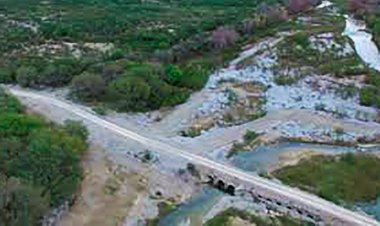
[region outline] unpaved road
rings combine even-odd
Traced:
[[[48,103],[64,110],[72,113],[92,123],[107,129],[111,132],[119,135],[125,138],[134,140],[152,149],[153,150],[169,156],[177,156],[195,164],[203,166],[228,176],[235,178],[252,186],[287,198],[290,201],[318,210],[323,213],[341,220],[345,222],[349,225],[360,225],[371,226],[380,225],[377,221],[373,219],[355,212],[350,211],[318,197],[293,188],[278,184],[266,179],[253,175],[247,173],[233,167],[224,165],[203,157],[196,155],[184,150],[156,140],[151,139],[135,132],[131,131],[98,117],[91,113],[63,101],[41,95],[33,92],[14,89],[8,90],[14,95],[19,97],[35,99],[42,102]]]

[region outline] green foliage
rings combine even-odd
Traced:
[[[14,81],[14,76],[11,70],[4,68],[0,68],[0,83],[6,83],[4,84],[11,83]]]
[[[309,35],[305,32],[299,32],[293,36],[293,40],[295,43],[303,48],[308,48],[310,44],[309,37]]]
[[[88,130],[87,129],[81,122],[70,120],[66,120],[64,124],[64,129],[70,136],[82,138],[80,140],[87,141],[89,134]]]
[[[75,62],[68,60],[64,61],[62,60],[59,62],[57,62],[49,64],[47,66],[41,73],[38,82],[41,85],[51,87],[56,87],[63,86],[69,83],[72,79],[76,72],[75,65],[74,67]]]
[[[307,225],[307,222],[302,222],[298,221],[286,216],[282,216],[263,218],[259,216],[251,214],[245,211],[239,210],[234,208],[230,208],[220,213],[213,218],[209,220],[205,223],[205,226],[229,226],[233,225],[231,219],[237,217],[254,225],[267,226],[296,226]]]
[[[106,88],[106,84],[101,76],[97,74],[94,74],[85,72],[85,73],[75,77],[72,82],[71,85],[71,94],[77,98],[81,100],[96,100],[100,98],[101,98],[104,93]]]
[[[346,85],[348,86],[343,86],[343,87],[337,90],[337,93],[344,99],[346,99],[354,97],[358,94],[358,88],[354,85]]]
[[[327,199],[338,203],[343,201],[349,203],[364,202],[373,200],[380,196],[380,175],[377,173],[380,168],[380,160],[374,156],[362,154],[363,155],[346,154],[339,157],[321,156],[300,162],[297,166],[288,166],[274,172],[274,176],[281,180],[285,183],[315,193],[320,196]]]
[[[298,79],[292,76],[280,75],[279,76],[275,76],[274,81],[277,85],[284,86],[288,86],[294,84],[298,81]]]
[[[380,108],[380,91],[377,87],[371,86],[363,88],[360,91],[360,102],[362,105],[369,106],[374,106],[378,108]]]
[[[0,224],[9,225],[37,225],[42,215],[45,214],[47,209],[51,207],[56,207],[64,201],[68,201],[73,198],[82,176],[80,161],[87,147],[86,143],[88,132],[81,124],[71,121],[66,122],[65,127],[58,127],[48,123],[39,117],[26,115],[23,110],[24,109],[18,101],[1,90],[0,93],[0,176],[0,201]]]
[[[170,64],[168,65],[167,65],[165,69],[166,69],[166,74],[167,80],[169,83],[174,85],[179,83],[183,78],[183,74],[181,70],[175,65]]]
[[[0,88],[0,113],[4,113],[2,114],[9,113],[22,113],[24,110],[24,108],[16,98],[12,96],[6,94],[4,90]]]
[[[107,98],[112,101],[116,108],[121,111],[146,111],[148,108],[148,103],[150,100],[151,88],[142,78],[134,77],[123,77],[111,83],[107,89],[107,93],[108,97]]]
[[[31,66],[23,66],[17,70],[16,73],[16,79],[18,83],[19,84],[24,87],[35,87],[37,84],[38,76],[38,72],[36,68]]]
[[[243,137],[244,141],[245,144],[249,144],[253,142],[259,135],[259,134],[253,131],[249,130],[247,130]]]
[[[120,111],[145,111],[157,109],[161,107],[174,106],[184,102],[189,97],[189,90],[170,85],[162,79],[164,72],[162,71],[160,66],[149,64],[139,64],[130,62],[125,65],[125,73],[115,80],[111,81],[108,85],[105,98],[111,106]]]
[[[364,87],[360,90],[360,103],[366,106],[373,106],[379,108],[380,108],[380,74],[372,71],[373,72],[369,75],[367,83],[368,83],[368,86]]]

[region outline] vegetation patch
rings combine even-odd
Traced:
[[[363,87],[360,91],[360,102],[362,105],[375,107],[380,108],[380,73],[375,71],[371,71],[373,72],[368,76],[367,77],[367,86]]]
[[[288,185],[295,186],[307,191],[314,193],[328,200],[338,203],[343,203],[353,204],[357,202],[364,202],[373,200],[380,196],[380,175],[378,174],[380,167],[380,159],[374,156],[365,154],[350,154],[352,153],[339,156],[315,156],[310,159],[302,161],[294,166],[287,166],[274,172],[273,175]]]
[[[266,226],[290,226],[313,225],[306,222],[302,222],[298,220],[293,219],[287,216],[266,217],[262,217],[248,213],[248,212],[232,208],[227,209],[227,210],[220,213],[213,218],[209,220],[205,224],[205,226],[230,226],[234,225],[233,220],[234,218],[238,218],[244,221],[255,225]]]
[[[156,218],[147,220],[146,226],[156,226],[159,224],[159,220],[163,217],[174,211],[176,209],[176,205],[171,201],[170,200],[166,201],[163,201],[159,203],[158,202],[158,207],[159,213],[157,217]]]
[[[37,116],[27,115],[23,106],[13,97],[0,90],[0,205],[0,225],[40,225],[43,215],[47,214],[48,210],[62,205],[66,201],[70,202],[74,200],[75,193],[82,178],[81,158],[87,149],[87,131],[80,123],[72,121],[66,122],[65,126],[57,126],[49,123]]]
[[[243,137],[243,142],[238,142],[233,144],[232,148],[230,150],[227,154],[226,158],[230,158],[240,152],[244,151],[248,151],[252,150],[255,146],[260,144],[260,140],[257,138],[261,135],[253,131],[247,130]]]

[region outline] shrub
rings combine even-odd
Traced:
[[[274,79],[274,81],[277,85],[284,86],[288,86],[294,84],[298,81],[297,78],[291,76],[281,75],[280,76],[276,76]]]
[[[309,36],[306,32],[300,32],[296,34],[293,37],[293,41],[298,45],[304,48],[307,48],[308,47],[310,43]]]
[[[16,79],[19,85],[23,86],[24,87],[35,87],[37,86],[37,82],[39,78],[38,76],[38,72],[36,68],[32,66],[21,66],[16,72]]]
[[[116,79],[121,76],[124,70],[122,66],[117,64],[107,64],[109,65],[105,65],[102,70],[102,76],[103,80],[107,83]]]
[[[148,104],[151,92],[151,88],[142,78],[138,77],[132,77],[124,76],[114,81],[108,86],[107,91],[107,98],[110,103],[113,104],[116,109],[123,111],[145,111],[149,109]]]
[[[362,105],[369,106],[375,106],[380,108],[380,94],[379,90],[375,87],[374,86],[371,86],[363,88],[360,91],[360,102]]]
[[[24,108],[16,98],[7,94],[1,87],[0,89],[0,113],[4,114],[7,113],[22,113],[24,110]]]
[[[169,83],[174,85],[179,83],[183,78],[183,74],[181,70],[178,67],[178,66],[172,64],[170,64],[165,67],[166,75],[167,80]]]
[[[89,132],[82,122],[70,120],[66,120],[64,124],[64,129],[70,136],[77,137],[81,138],[83,141],[87,141],[89,133]]]
[[[253,131],[247,130],[243,137],[244,141],[245,144],[249,144],[255,140],[259,135],[258,133],[257,135],[257,133]]]
[[[49,64],[41,73],[41,74],[37,81],[34,81],[40,85],[51,87],[59,87],[65,85],[69,83],[73,77],[73,71],[69,66],[61,64]]]
[[[14,80],[14,76],[11,70],[3,68],[0,68],[0,83],[12,83]]]
[[[86,73],[76,76],[73,80],[71,84],[71,94],[80,99],[85,100],[90,100],[97,99],[101,98],[105,91],[106,85],[104,81],[100,75],[96,74]]]

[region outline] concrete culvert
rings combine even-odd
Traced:
[[[226,189],[226,193],[233,196],[235,195],[235,187],[232,185],[228,185]]]

